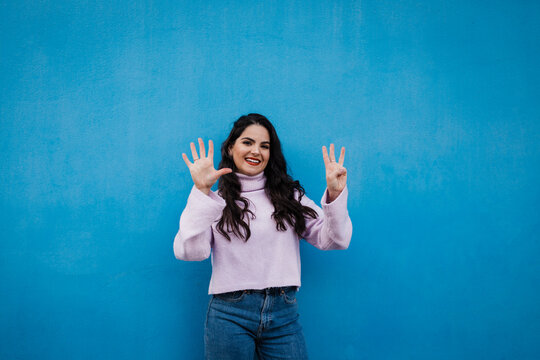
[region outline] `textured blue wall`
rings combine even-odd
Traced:
[[[2,1],[0,4],[0,112],[1,128],[0,359],[201,359],[202,334],[211,262],[189,263],[175,260],[171,246],[192,181],[180,156],[199,135],[220,145],[237,116],[250,112],[264,113],[275,123],[294,177],[302,182],[311,198],[318,202],[325,185],[320,146],[331,142],[346,146],[354,237],[348,252],[322,252],[303,244],[303,286],[299,294],[301,317],[312,359],[540,359],[540,210],[540,51],[539,3],[531,1],[287,1],[210,1],[198,4],[191,1]]]

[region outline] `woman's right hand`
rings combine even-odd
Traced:
[[[206,156],[205,147],[202,138],[198,138],[200,157],[198,156],[194,142],[190,142],[190,146],[193,158],[193,163],[189,161],[188,156],[184,153],[182,153],[183,159],[188,167],[195,185],[199,190],[208,195],[212,187],[220,176],[233,172],[231,168],[223,168],[217,171],[214,167],[213,160],[213,144],[212,140],[209,140],[208,156]]]

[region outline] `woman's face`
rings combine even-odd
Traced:
[[[232,156],[238,172],[245,175],[252,176],[259,174],[264,170],[268,163],[270,156],[270,137],[266,128],[260,125],[254,124],[245,128],[241,135],[236,140],[234,144],[229,150],[229,154]]]

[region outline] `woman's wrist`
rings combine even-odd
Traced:
[[[341,193],[341,191],[336,190],[332,190],[328,189],[328,193],[327,202],[330,203],[337,199]]]
[[[205,195],[209,195],[211,188],[203,187],[202,186],[200,187],[196,185],[195,185],[197,189],[204,193]]]

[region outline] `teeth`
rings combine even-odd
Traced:
[[[247,159],[245,160],[251,163],[257,164],[260,163],[260,160],[251,159]]]

